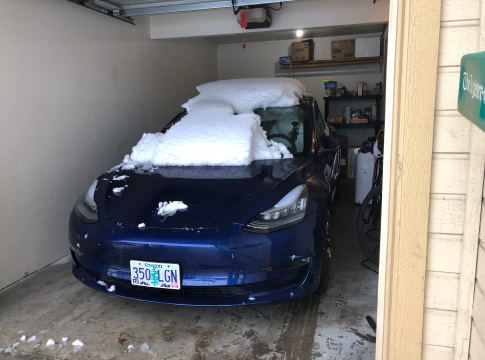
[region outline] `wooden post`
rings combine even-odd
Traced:
[[[441,0],[390,0],[390,12],[386,109],[386,140],[384,159],[383,217],[381,239],[388,239],[381,243],[378,306],[376,359],[401,360],[421,360],[424,297],[432,152],[441,6]]]

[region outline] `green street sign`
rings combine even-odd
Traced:
[[[461,60],[460,81],[458,99],[458,111],[485,132],[485,52],[464,55]]]

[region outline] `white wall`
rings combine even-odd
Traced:
[[[357,82],[364,82],[368,85],[368,89],[373,89],[376,83],[382,81],[381,65],[377,64],[363,65],[339,66],[332,67],[286,70],[280,70],[279,57],[290,55],[291,40],[257,42],[247,43],[244,52],[240,44],[225,44],[217,46],[219,80],[252,77],[293,77],[299,80],[305,85],[307,92],[316,98],[322,113],[324,109],[324,89],[323,80],[336,79],[350,90],[357,89]],[[379,36],[382,34],[366,34],[362,35],[318,38],[314,38],[315,46],[315,59],[331,59],[331,40]],[[374,134],[374,129],[354,130],[341,129],[339,133],[348,136],[348,145],[357,145]],[[335,107],[331,106],[329,115],[342,116],[344,103],[335,103]],[[364,110],[362,104],[354,103],[347,105]]]
[[[1,0],[0,5],[0,238],[0,289],[68,253],[67,234],[69,213],[83,190],[102,172],[121,162],[124,155],[128,153],[144,132],[157,132],[180,110],[180,104],[196,94],[195,85],[217,79],[216,45],[203,40],[169,41],[150,41],[148,20],[137,18],[135,26],[108,17],[64,0]]]
[[[303,1],[284,2],[281,11],[272,11],[272,24],[270,28],[248,30],[252,33],[293,29],[303,29],[349,25],[377,23],[387,22],[389,15],[389,0],[380,0],[373,4],[371,0],[309,0]],[[212,10],[183,12],[151,16],[151,35],[153,39],[195,37],[217,35],[241,34],[241,29],[234,16],[232,7]],[[276,2],[274,6],[280,6]]]

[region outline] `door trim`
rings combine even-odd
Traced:
[[[433,134],[441,7],[441,0],[390,0],[386,100],[386,138],[384,156],[382,226],[379,273],[376,359],[396,360],[421,359],[425,279]]]

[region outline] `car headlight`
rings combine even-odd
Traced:
[[[82,221],[86,223],[96,223],[98,220],[98,207],[94,199],[94,194],[99,180],[95,180],[91,185],[81,196],[78,200],[75,206],[75,212]]]
[[[249,223],[244,226],[243,230],[250,232],[262,234],[277,231],[294,225],[300,222],[304,219],[308,207],[309,197],[309,192],[306,185],[299,185],[292,190],[286,195],[275,205],[273,207],[262,212],[253,218]]]

